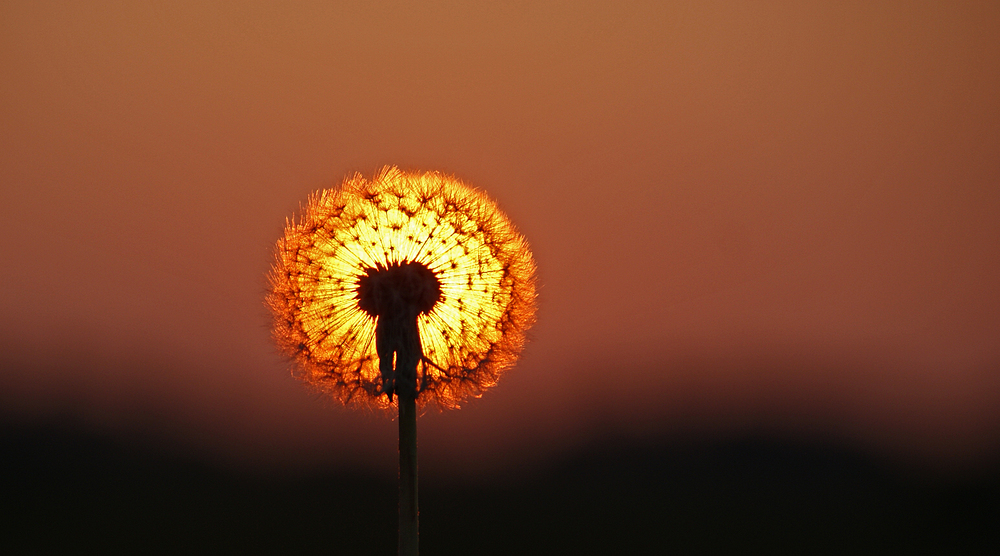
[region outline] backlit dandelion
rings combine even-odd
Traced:
[[[277,261],[270,276],[271,292],[267,300],[274,314],[274,336],[283,351],[297,360],[303,380],[343,401],[389,407],[396,382],[408,378],[394,376],[392,367],[380,362],[377,331],[380,321],[398,330],[384,329],[382,336],[405,335],[408,321],[415,320],[419,338],[403,338],[401,342],[419,342],[416,387],[418,404],[434,401],[449,408],[495,384],[501,373],[515,361],[523,347],[526,329],[533,323],[535,303],[534,263],[525,241],[495,204],[480,192],[439,173],[405,173],[394,167],[381,170],[370,182],[359,174],[345,181],[340,189],[313,193],[298,222],[290,222],[277,246]],[[393,299],[402,304],[400,314],[387,314]]]
[[[281,349],[297,361],[298,373],[310,385],[346,403],[387,408],[398,404],[400,420],[401,517],[400,550],[404,551],[404,496],[407,468],[412,465],[412,523],[416,538],[415,404],[435,403],[449,409],[495,385],[501,373],[513,364],[523,348],[527,328],[533,323],[535,307],[535,265],[524,239],[497,206],[482,193],[440,172],[408,173],[387,166],[371,180],[355,174],[336,189],[312,194],[298,222],[290,220],[276,250],[277,259],[270,276],[271,290],[266,301],[274,313],[274,335]],[[411,439],[413,463],[403,461],[409,456]]]

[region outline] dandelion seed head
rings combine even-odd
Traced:
[[[267,300],[274,317],[274,336],[281,350],[296,360],[297,375],[313,387],[346,403],[386,408],[394,405],[388,396],[376,346],[376,322],[394,306],[407,307],[415,318],[423,357],[417,366],[417,404],[433,402],[444,408],[456,408],[463,400],[483,394],[519,356],[535,314],[535,265],[525,240],[490,198],[454,178],[436,172],[409,173],[387,166],[369,180],[358,174],[344,181],[340,188],[311,194],[298,221],[288,221],[283,238],[278,241]]]

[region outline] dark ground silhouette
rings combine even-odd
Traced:
[[[819,554],[878,553],[904,549],[954,554],[992,553],[1000,544],[1000,466],[965,479],[899,474],[859,454],[822,446],[776,442],[755,437],[730,442],[630,444],[612,441],[592,445],[532,475],[485,484],[445,485],[426,480],[421,483],[421,548],[424,554],[596,554],[619,553],[738,554],[760,549],[773,553]],[[397,489],[394,479],[346,475],[285,477],[241,475],[62,427],[0,427],[0,553],[118,553],[395,554]]]

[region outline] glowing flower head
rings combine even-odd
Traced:
[[[389,408],[394,393],[408,387],[420,405],[432,400],[444,407],[457,407],[462,400],[479,394],[496,383],[502,371],[512,365],[524,346],[526,329],[535,321],[535,265],[525,240],[489,198],[452,177],[436,173],[408,173],[387,166],[370,181],[358,174],[346,180],[339,189],[313,193],[298,222],[290,221],[276,248],[276,262],[270,274],[271,291],[266,299],[274,314],[274,335],[281,349],[297,361],[302,380],[346,403],[359,403]],[[401,368],[416,368],[415,377],[397,372]]]

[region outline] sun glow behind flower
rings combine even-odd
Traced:
[[[361,308],[359,289],[363,277],[375,271],[414,262],[433,273],[441,292],[435,303],[416,317],[423,357],[418,366],[418,404],[434,400],[443,407],[457,407],[462,400],[479,394],[496,383],[501,372],[513,364],[522,349],[527,328],[533,323],[535,307],[535,266],[527,244],[503,213],[482,193],[440,173],[407,173],[387,166],[370,181],[358,174],[346,180],[339,189],[321,191],[311,196],[298,223],[290,221],[276,249],[277,261],[270,274],[271,290],[267,300],[275,316],[274,334],[279,346],[299,363],[303,380],[347,403],[362,403],[387,408],[392,404],[384,392],[376,344],[376,318]]]

